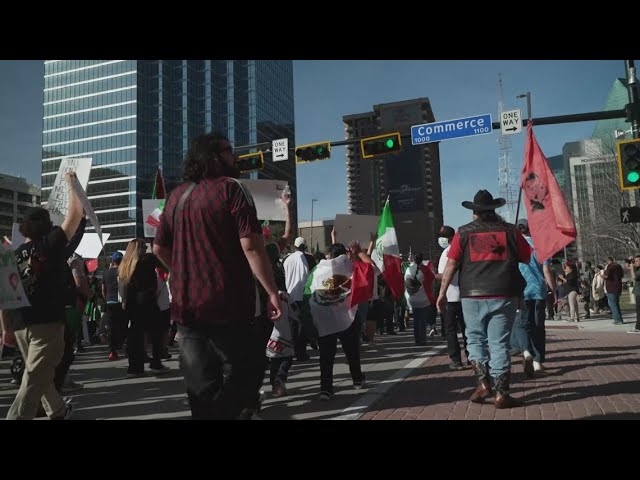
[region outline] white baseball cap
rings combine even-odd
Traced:
[[[302,245],[306,245],[306,242],[304,238],[302,237],[297,237],[294,242],[295,247],[298,248]]]

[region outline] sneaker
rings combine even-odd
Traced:
[[[62,391],[66,393],[74,392],[75,391],[81,390],[84,388],[84,384],[80,384],[70,380],[67,380],[62,387]]]
[[[437,330],[434,328],[432,328],[429,333],[429,337],[433,337],[433,336],[437,335]]]
[[[640,329],[636,328],[632,328],[634,329],[628,331],[627,333],[640,333]]]
[[[461,362],[454,362],[449,364],[449,369],[452,370],[457,371],[464,370],[465,368],[462,364]]]
[[[160,365],[159,367],[154,368],[150,368],[150,370],[153,374],[158,375],[166,374],[167,373],[170,371],[170,368],[164,365]]]
[[[545,370],[542,364],[541,363],[534,360],[533,363],[533,368],[535,372],[540,372]]]
[[[358,390],[361,389],[366,388],[366,382],[364,376],[363,377],[360,381],[354,381],[353,383],[354,389]]]
[[[243,409],[240,414],[237,418],[237,420],[264,420],[259,416],[257,411],[253,409]]]
[[[110,352],[108,358],[109,361],[114,361],[118,359],[118,357],[117,352]]]
[[[624,322],[617,322],[615,321],[611,323],[614,325],[619,326],[625,325],[624,324]]]
[[[523,356],[523,365],[525,376],[528,378],[532,378],[534,377],[534,373],[533,358],[530,354],[527,354],[530,352],[525,352]]]
[[[285,385],[281,383],[278,383],[273,387],[272,392],[272,397],[275,398],[280,398],[286,396],[287,396],[287,391]]]
[[[71,418],[73,411],[73,407],[69,398],[64,398],[66,399],[63,399],[65,403],[65,409],[64,414],[58,416],[52,417],[51,416],[51,420],[68,420]]]
[[[332,397],[334,396],[332,393],[325,391],[321,391],[318,397],[319,400],[322,401],[329,401],[334,398]]]

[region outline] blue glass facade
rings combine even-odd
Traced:
[[[42,170],[42,202],[46,202],[62,158],[66,156],[91,157],[93,161],[87,193],[100,220],[103,231],[112,234],[105,249],[107,253],[124,248],[129,240],[142,235],[141,200],[150,197],[156,167],[161,166],[169,190],[181,182],[183,159],[190,139],[202,133],[216,129],[226,134],[234,145],[241,146],[287,137],[294,146],[293,70],[291,61],[209,60],[55,60],[45,62]],[[295,193],[295,165],[293,161],[271,164],[270,160],[259,178],[287,179]]]

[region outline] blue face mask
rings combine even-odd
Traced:
[[[449,246],[449,242],[447,238],[443,237],[439,237],[441,238],[438,238],[438,242],[439,246],[443,249],[445,249]]]

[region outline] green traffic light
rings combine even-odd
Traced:
[[[316,154],[319,155],[323,155],[325,152],[325,147],[321,146],[317,146],[316,149]]]
[[[637,171],[632,171],[627,174],[627,178],[628,182],[633,183],[635,183],[639,181],[640,179],[640,173],[636,172]]]
[[[385,145],[388,149],[392,149],[394,147],[395,143],[393,139],[387,139],[385,143]]]

